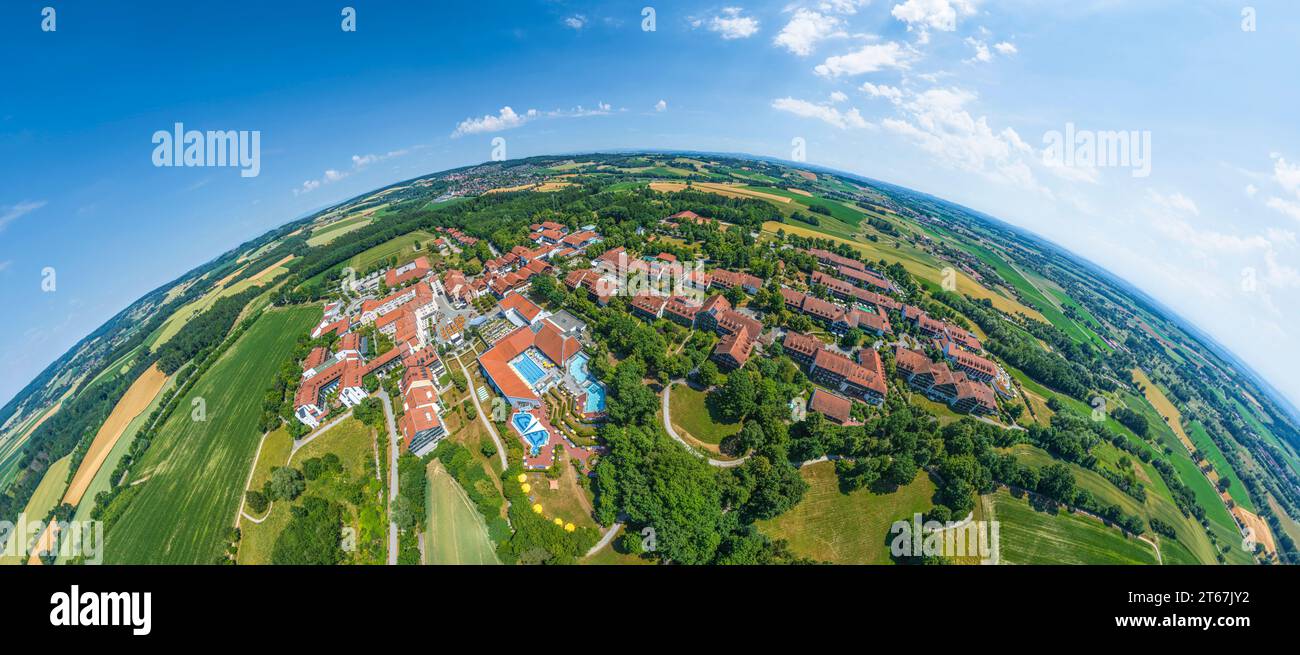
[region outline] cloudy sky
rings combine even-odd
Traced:
[[[1300,7],[1288,2],[1225,3],[991,0],[827,0],[721,3],[479,2],[458,10],[355,0],[355,32],[343,31],[340,8],[293,2],[202,8],[143,3],[130,11],[81,3],[60,4],[53,32],[42,31],[41,3],[11,2],[0,8],[0,53],[9,63],[0,76],[0,298],[8,318],[0,329],[0,403],[68,348],[137,297],[248,238],[307,212],[393,181],[490,158],[493,137],[505,137],[508,157],[633,147],[731,151],[790,158],[794,138],[805,141],[807,160],[935,194],[1035,231],[1117,273],[1215,336],[1300,405],[1300,271],[1300,135],[1295,118],[1300,102]],[[178,123],[187,129],[260,131],[260,174],[243,178],[235,168],[154,167],[152,135]],[[1128,158],[1087,144],[1123,132],[1132,142]],[[41,290],[49,268],[56,278],[54,292]]]

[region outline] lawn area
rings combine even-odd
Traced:
[[[262,409],[262,393],[295,343],[297,336],[315,324],[320,312],[315,306],[267,311],[201,378],[161,429],[159,435],[131,473],[136,480],[149,476],[106,535],[106,561],[110,563],[213,563],[223,554],[226,535],[231,526],[261,435],[257,427]],[[197,398],[205,399],[206,421],[192,421],[190,409]]]
[[[593,518],[590,499],[586,496],[587,492],[578,484],[576,471],[566,455],[566,460],[558,465],[564,468],[560,478],[556,480],[557,489],[550,489],[550,481],[543,472],[531,472],[526,474],[531,488],[529,495],[531,502],[541,504],[544,509],[544,515],[549,519],[559,518],[566,523],[573,523],[579,527],[587,527],[598,530],[600,529]]]
[[[593,555],[580,559],[578,564],[587,565],[605,566],[652,565],[656,562],[651,558],[645,558],[628,553],[620,552],[619,544],[627,527],[620,527],[617,535],[610,544]]]
[[[380,262],[395,256],[398,258],[398,264],[415,257],[417,253],[413,246],[418,241],[423,247],[437,237],[426,231],[418,230],[413,232],[397,237],[367,250],[353,257],[347,264],[360,273]]]
[[[242,536],[237,560],[238,564],[271,564],[275,541],[291,519],[291,505],[300,504],[303,497],[314,496],[337,502],[348,508],[349,527],[357,531],[359,546],[377,538],[382,545],[387,535],[387,521],[375,494],[367,493],[362,496],[367,499],[363,508],[354,507],[349,500],[349,485],[363,479],[378,492],[379,484],[374,478],[374,431],[359,420],[349,419],[321,434],[292,454],[293,441],[282,428],[269,434],[253,474],[249,489],[260,489],[275,467],[290,465],[301,469],[304,461],[333,453],[339,457],[344,470],[344,476],[326,476],[308,481],[305,491],[294,503],[274,502],[261,524],[245,518],[241,521]],[[366,559],[371,556],[362,548],[353,554],[355,559],[351,563],[382,563]],[[380,520],[368,515],[379,512]]]
[[[878,494],[866,489],[860,489],[846,495],[840,492],[838,480],[832,462],[822,462],[802,467],[801,474],[810,486],[800,503],[777,518],[756,524],[763,533],[774,539],[786,539],[795,554],[825,562],[849,564],[891,564],[889,551],[890,527],[897,520],[911,521],[915,513],[924,513],[933,507],[934,483],[923,472],[911,483],[889,494]]]
[[[725,423],[711,411],[706,401],[707,393],[696,390],[684,384],[675,384],[671,389],[670,406],[671,415],[675,427],[688,433],[700,442],[716,446],[725,438],[740,432],[742,423]]]
[[[489,537],[486,525],[482,517],[456,481],[446,471],[439,460],[433,459],[427,468],[428,482],[426,496],[427,511],[424,560],[426,564],[499,564],[494,547]]]
[[[27,522],[43,521],[60,500],[67,485],[67,480],[71,464],[72,455],[70,454],[52,463],[41,479],[25,507],[23,514]],[[6,556],[0,557],[0,565],[18,564],[25,558],[18,556]],[[4,517],[16,524],[20,517]]]
[[[1023,498],[1015,498],[1004,488],[982,498],[988,518],[999,522],[999,558],[1001,563],[1012,564],[1157,564],[1156,555],[1151,546],[1135,538],[1126,538],[1118,528],[1109,528],[1093,518],[1061,511],[1053,514],[1036,510]]]

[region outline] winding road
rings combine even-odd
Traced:
[[[493,440],[497,450],[502,470],[508,469],[508,462],[505,448],[494,426],[481,406],[479,402],[473,380],[467,368],[461,362],[460,366],[465,377],[470,397],[476,409],[477,414]]]
[[[681,437],[673,428],[670,413],[670,394],[673,384],[684,383],[683,379],[669,382],[665,387],[662,398],[662,405],[663,425],[668,434],[690,452],[706,460],[710,465],[721,468],[730,468],[742,465],[747,459],[749,455],[733,460],[721,460],[710,458],[700,452]]]

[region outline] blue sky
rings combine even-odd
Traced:
[[[5,402],[53,359],[139,296],[237,244],[309,211],[396,180],[489,159],[492,137],[506,137],[509,156],[637,147],[733,151],[790,158],[792,138],[806,140],[807,160],[940,195],[1041,233],[1117,273],[1214,335],[1300,405],[1300,330],[1294,325],[1300,298],[1300,134],[1294,119],[1300,99],[1294,64],[1300,57],[1300,8],[1285,2],[1256,2],[1252,31],[1239,3],[922,0],[827,0],[721,3],[478,2],[459,8],[388,2],[228,3],[202,8],[183,3],[134,3],[129,11],[102,3],[44,1],[0,6],[0,223],[0,298],[8,318],[0,329],[0,402]],[[154,168],[151,135],[178,122],[191,129],[261,131],[261,175],[243,179],[234,168]],[[1047,165],[1044,136],[1069,125],[1087,131],[1122,130],[1150,133],[1150,175],[1134,178],[1131,168]],[[339,29],[345,3],[357,11],[356,32]],[[56,7],[56,32],[41,31],[41,9]],[[56,271],[56,291],[40,290],[45,267]],[[643,31],[642,6],[654,8],[655,31]]]

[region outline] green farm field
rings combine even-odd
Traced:
[[[424,560],[426,564],[500,564],[483,519],[459,485],[446,471],[439,460],[433,458],[427,469],[428,484],[426,494],[427,509]]]
[[[1201,563],[1214,563],[1214,549],[1200,524],[1191,518],[1183,516],[1174,502],[1167,487],[1156,471],[1147,464],[1142,465],[1140,478],[1146,488],[1147,494],[1145,501],[1140,502],[1117,487],[1098,473],[1073,463],[1063,462],[1069,467],[1075,478],[1078,487],[1088,491],[1101,502],[1117,505],[1126,513],[1139,516],[1149,523],[1151,518],[1156,518],[1172,526],[1184,545]],[[1048,452],[1030,444],[1018,444],[1005,451],[1014,455],[1020,463],[1038,469],[1060,462]]]
[[[1134,538],[1126,538],[1119,529],[1106,526],[1094,518],[1060,511],[1052,514],[1035,510],[1024,498],[1016,498],[1004,489],[982,498],[986,508],[985,515],[999,522],[999,562],[1006,564],[1157,564],[1157,557],[1151,545]]]
[[[67,455],[51,464],[40,481],[24,509],[23,514],[27,522],[43,521],[60,500],[67,486],[72,455]],[[19,564],[24,558],[20,556],[7,556],[0,556],[0,565]],[[3,517],[16,523],[19,517]]]
[[[159,436],[132,472],[142,488],[106,535],[106,562],[115,563],[213,563],[222,554],[227,531],[232,527],[236,509],[261,435],[256,428],[262,405],[262,391],[269,383],[284,357],[290,353],[298,335],[312,326],[320,311],[312,307],[298,307],[266,312],[199,381],[164,425]],[[191,420],[192,399],[205,399],[207,420],[199,423]]]
[[[1231,482],[1227,491],[1235,503],[1253,513],[1258,512],[1245,487],[1235,470],[1231,467],[1222,451],[1206,431],[1201,423],[1193,421],[1189,425],[1187,433],[1200,452],[1213,464],[1215,472],[1221,477],[1227,477]]]
[[[128,452],[136,434],[146,423],[150,414],[160,405],[164,394],[175,387],[175,379],[171,378],[164,385],[146,408],[129,423],[83,494],[75,516],[76,520],[89,520],[91,511],[95,507],[94,499],[97,494],[111,488],[111,477],[122,457]]]
[[[313,230],[310,237],[306,241],[308,245],[313,247],[327,244],[340,237],[352,231],[360,229],[370,224],[373,216],[369,213],[349,217],[320,227]]]

